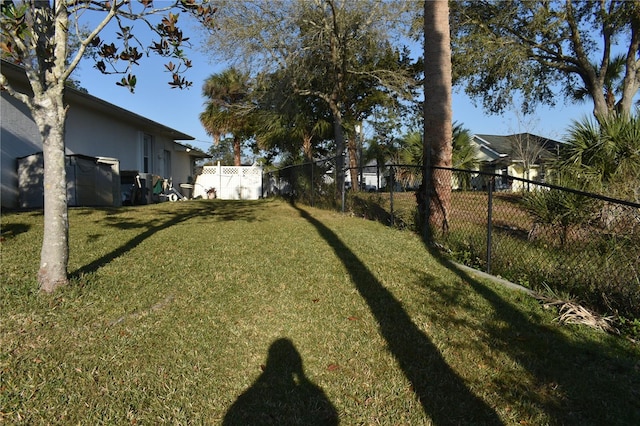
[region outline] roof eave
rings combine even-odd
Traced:
[[[173,140],[195,140],[195,137],[164,125],[91,95],[70,87],[65,87],[65,96],[70,100],[72,99],[82,105],[90,106],[94,107],[100,111],[137,124],[142,124],[142,130],[150,131],[167,137]],[[9,80],[19,80],[21,84],[29,86],[28,89],[30,92],[30,86],[22,67],[5,60],[1,60],[2,72]]]

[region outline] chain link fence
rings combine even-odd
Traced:
[[[263,197],[279,196],[298,201],[313,206],[328,208],[338,208],[342,199],[343,188],[339,188],[336,184],[338,180],[336,171],[337,157],[330,157],[318,161],[288,166],[270,171],[264,171],[262,184],[263,190]]]
[[[640,204],[606,197],[505,175],[454,169],[447,169],[452,182],[451,209],[448,216],[448,232],[437,235],[435,243],[457,261],[538,291],[553,292],[559,297],[572,299],[600,312],[640,321]],[[360,190],[350,189],[349,179],[341,188],[336,187],[335,158],[266,172],[263,180],[269,183],[265,196],[280,195],[320,207],[337,209],[399,228],[418,230],[415,192],[422,179],[420,167],[408,165],[369,166],[358,172],[361,182],[363,176],[374,176],[378,185],[362,184]],[[343,172],[349,177],[349,169]]]

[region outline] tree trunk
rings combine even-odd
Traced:
[[[359,180],[358,148],[356,138],[348,140],[348,146],[349,170],[351,181],[351,186],[352,190],[356,191],[360,190]]]
[[[447,170],[439,170],[432,167],[451,167],[452,157],[452,128],[451,85],[452,79],[450,35],[449,28],[449,8],[447,0],[424,1],[424,72],[424,91],[425,95],[424,110],[423,176],[421,189],[417,198],[422,219],[423,237],[429,239],[434,231],[447,232],[451,200],[451,172]]]
[[[592,84],[595,88],[591,92],[591,96],[593,100],[594,105],[593,114],[595,118],[599,120],[603,117],[607,117],[614,111],[609,108],[607,100],[604,94],[604,86],[601,84],[597,84],[597,82],[592,82]]]
[[[234,136],[233,146],[234,156],[234,165],[237,166],[241,166],[241,142],[239,138]]]
[[[344,183],[344,134],[342,126],[342,116],[339,105],[334,102],[329,102],[329,106],[332,113],[334,130],[334,134],[336,149],[336,195],[340,194]]]
[[[67,270],[69,254],[68,230],[67,183],[66,179],[64,130],[65,126],[66,111],[63,101],[62,87],[56,87],[48,90],[34,101],[35,108],[32,112],[43,141],[44,179],[44,230],[40,266],[38,273],[38,280],[41,290],[50,293],[54,291],[60,286],[68,283]]]
[[[312,142],[313,140],[313,136],[307,135],[306,134],[303,138],[303,154],[306,160],[310,162],[313,162],[313,147]]]
[[[618,112],[624,114],[630,115],[634,102],[634,98],[640,84],[640,74],[637,58],[640,47],[640,6],[636,5],[633,11],[636,15],[636,18],[631,20],[631,42],[627,53],[626,68],[626,74],[624,77],[622,90],[623,92],[618,106]]]

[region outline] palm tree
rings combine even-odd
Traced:
[[[425,239],[430,238],[432,229],[447,232],[451,198],[451,180],[449,172],[433,167],[450,167],[452,159],[451,149],[452,125],[451,93],[452,79],[451,50],[448,0],[424,1],[424,89],[425,99],[423,107],[424,122],[423,173],[421,189],[417,195],[418,207],[421,217],[421,225]]]
[[[251,133],[251,121],[249,117],[252,110],[248,101],[250,96],[249,76],[234,68],[230,68],[218,74],[212,74],[205,82],[202,89],[203,95],[208,98],[204,112],[200,114],[200,120],[208,134],[213,136],[215,145],[219,144],[221,135],[229,133],[233,134],[234,144],[234,164],[237,166],[241,165],[241,151],[242,139],[248,137]]]
[[[398,157],[398,161],[408,167],[399,167],[396,178],[406,187],[414,186],[421,180],[421,175],[417,166],[421,167],[423,164],[423,138],[421,133],[417,132],[410,132],[401,139],[401,147]],[[455,168],[469,170],[476,170],[478,165],[475,149],[471,141],[471,135],[468,129],[464,128],[462,124],[454,123],[452,130],[452,167]],[[462,188],[466,189],[470,188],[470,173],[458,172],[454,174],[457,178],[458,182]]]
[[[205,106],[205,110],[199,116],[200,121],[208,134],[213,137],[214,145],[217,148],[220,144],[220,140],[221,136],[229,131],[228,124],[228,111],[224,110],[214,103],[208,101]]]
[[[599,122],[594,118],[586,118],[579,122],[574,122],[569,131],[569,136],[562,146],[557,163],[552,167],[555,171],[552,177],[554,184],[604,194],[616,198],[640,202],[640,120],[637,113],[633,116],[613,114],[607,117],[601,117]],[[554,190],[548,191],[534,191],[526,195],[524,206],[533,217],[536,223],[559,231],[561,246],[567,241],[567,232],[571,226],[586,222],[592,223],[596,219],[605,227],[624,222],[637,223],[637,212],[633,209],[626,211],[612,208],[610,204],[597,202],[591,198],[572,193]]]
[[[574,184],[591,191],[605,192],[615,197],[631,199],[637,202],[640,198],[640,119],[637,112],[634,116],[614,115],[605,118],[601,118],[599,122],[589,119],[574,123],[570,129],[568,139],[561,149],[559,163],[556,169],[561,170],[565,178],[570,178]]]
[[[472,140],[470,131],[461,124],[454,122],[452,136],[452,167],[457,169],[472,170],[477,170],[478,162],[475,148],[471,141]],[[471,174],[467,172],[454,172],[459,185],[460,189],[467,190],[471,189]]]
[[[401,147],[396,158],[401,165],[396,170],[396,180],[405,188],[417,187],[422,178],[423,152],[423,137],[421,132],[413,131],[404,136],[400,141]]]

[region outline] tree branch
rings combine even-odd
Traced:
[[[86,38],[81,41],[78,51],[66,69],[64,76],[67,78],[71,75],[83,57],[89,45],[91,45],[98,35],[111,21],[116,14],[117,10],[125,3],[123,2],[119,3],[114,0],[107,14],[102,20]],[[104,10],[104,8],[100,10]]]
[[[13,97],[22,102],[31,108],[32,104],[31,97],[24,94],[16,91],[11,85],[6,78],[5,75],[0,73],[0,90],[6,90],[9,95]]]

